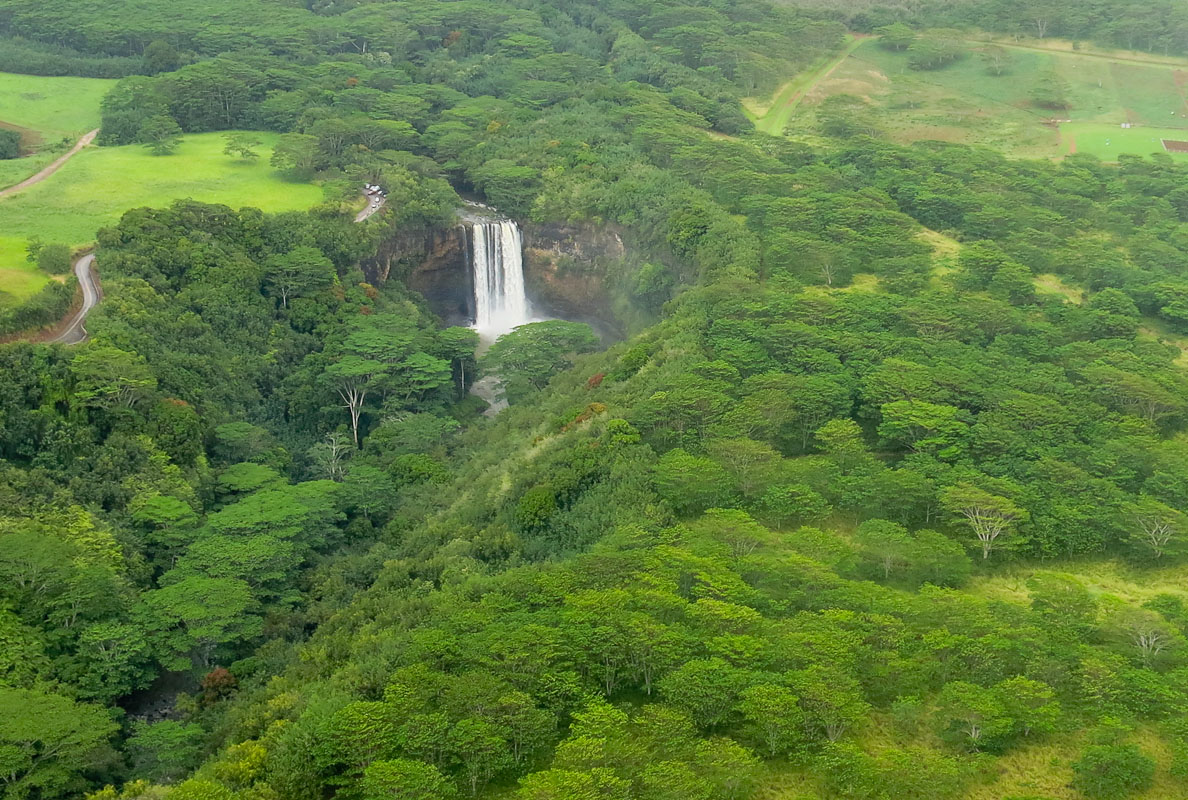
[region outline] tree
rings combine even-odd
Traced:
[[[160,114],[148,118],[141,124],[137,134],[137,141],[147,146],[154,155],[162,156],[172,154],[181,142],[182,130],[176,121],[171,116]]]
[[[1182,650],[1186,644],[1184,635],[1158,612],[1133,606],[1116,598],[1107,598],[1108,604],[1104,605],[1105,629],[1117,640],[1137,655],[1143,666],[1150,668],[1159,664],[1161,660]]]
[[[815,664],[803,670],[789,675],[791,688],[800,699],[800,705],[804,713],[806,731],[812,736],[824,736],[829,742],[835,742],[843,736],[845,732],[863,720],[871,707],[862,699],[859,685],[853,677],[833,667]]]
[[[468,387],[468,364],[469,368],[470,383],[474,382],[476,369],[475,356],[480,340],[478,332],[470,328],[458,327],[450,327],[440,332],[437,338],[442,351],[440,354],[445,357],[457,368],[459,396],[466,394]]]
[[[1139,552],[1156,561],[1181,551],[1183,547],[1183,533],[1188,528],[1182,513],[1148,496],[1141,496],[1138,501],[1129,505],[1127,510],[1132,522],[1131,542]]]
[[[664,677],[659,684],[661,694],[667,702],[687,713],[698,726],[710,729],[726,724],[732,717],[737,704],[739,693],[745,689],[750,677],[747,672],[731,665],[721,658],[690,660]]]
[[[247,132],[236,132],[226,135],[223,153],[230,156],[238,156],[241,160],[254,161],[260,157],[255,149],[263,144],[262,140],[256,134]]]
[[[0,160],[14,159],[20,157],[21,153],[21,135],[18,131],[7,129],[0,129]]]
[[[975,751],[995,744],[995,740],[1009,732],[1011,723],[1010,718],[995,692],[977,685],[960,681],[946,683],[937,699],[936,717],[938,732],[942,737]]]
[[[762,519],[777,529],[784,530],[790,527],[816,522],[829,516],[833,509],[824,498],[805,483],[769,487],[759,499],[759,513]]]
[[[980,53],[984,64],[988,72],[996,76],[1000,76],[1009,71],[1011,66],[1012,61],[1010,53],[1006,48],[998,45],[987,45],[981,49]]]
[[[279,137],[270,158],[270,163],[273,167],[288,172],[294,177],[300,179],[308,178],[312,174],[317,162],[318,140],[315,136],[296,133],[287,133]]]
[[[174,47],[164,40],[154,40],[144,49],[144,67],[147,74],[152,75],[175,70],[180,66],[180,57]]]
[[[627,800],[634,797],[630,782],[615,775],[611,768],[597,768],[581,771],[553,769],[532,773],[521,779],[519,791],[513,796],[518,800]]]
[[[360,419],[369,393],[375,388],[375,382],[389,370],[383,362],[354,355],[346,355],[331,363],[326,369],[323,377],[338,394],[349,414],[354,445],[358,448]]]
[[[473,796],[497,773],[511,765],[512,761],[507,745],[497,726],[480,718],[467,718],[455,723],[449,734],[449,750],[460,768]]]
[[[143,357],[138,354],[119,349],[113,346],[91,342],[79,350],[71,362],[70,367],[76,381],[74,394],[84,405],[107,409],[134,406],[155,389],[157,382]]]
[[[1155,772],[1155,762],[1135,744],[1091,744],[1083,750],[1080,758],[1073,763],[1073,787],[1091,800],[1122,800],[1151,786]]]
[[[887,443],[904,446],[915,452],[933,453],[938,458],[948,458],[958,455],[964,448],[969,426],[963,419],[962,410],[952,406],[935,404],[919,400],[901,400],[882,405],[880,409],[882,420],[878,428],[879,434]]]
[[[66,245],[52,244],[53,243],[40,246],[37,252],[37,269],[47,272],[51,275],[63,275],[70,271],[70,258],[71,254],[70,247]]]
[[[482,360],[483,369],[500,377],[501,391],[510,403],[522,402],[535,392],[543,388],[554,374],[570,367],[576,355],[593,351],[597,347],[598,339],[588,324],[556,320],[526,324],[500,337],[491,347]]]
[[[1021,676],[1017,676],[1003,681],[996,685],[994,689],[1004,710],[1011,721],[1012,731],[1015,736],[1027,737],[1037,734],[1051,733],[1055,728],[1061,714],[1059,704],[1055,699],[1055,693],[1051,687],[1045,683]]]
[[[198,764],[203,753],[204,729],[195,723],[183,723],[172,720],[163,720],[155,723],[135,722],[127,745],[135,775],[160,782],[172,782],[184,776]]]
[[[287,307],[289,298],[303,296],[330,285],[335,277],[334,265],[318,248],[307,246],[298,246],[286,253],[269,258],[265,266],[265,280],[282,300],[282,306]]]
[[[1068,90],[1064,81],[1053,68],[1040,74],[1029,93],[1030,101],[1038,107],[1051,110],[1063,110],[1069,108]]]
[[[925,32],[915,39],[907,49],[909,66],[914,69],[923,70],[937,69],[955,61],[965,54],[964,46],[960,32],[945,30],[931,30]]]
[[[712,507],[724,507],[729,505],[730,489],[730,479],[725,470],[714,460],[701,456],[694,456],[679,447],[664,454],[654,467],[653,478],[657,493],[664,499],[669,502],[677,513],[688,516],[697,515]]]
[[[883,520],[869,520],[862,523],[855,532],[855,539],[861,547],[865,556],[876,563],[884,579],[888,579],[893,571],[906,566],[913,549],[913,541],[907,530],[900,525]]]
[[[0,687],[0,784],[6,797],[16,798],[35,797],[50,798],[79,796],[85,785],[78,773],[103,763],[109,758],[106,743],[120,727],[102,706],[77,702],[62,696],[29,689]]]
[[[771,757],[786,756],[802,745],[805,724],[798,697],[787,688],[770,684],[760,684],[741,691],[738,709],[755,739],[763,746]]]
[[[254,605],[250,587],[244,581],[233,578],[213,578],[196,575],[145,593],[140,614],[164,665],[170,670],[182,670],[196,664],[208,669],[216,649],[221,645],[241,641],[257,634],[261,627],[259,618],[250,613]]]
[[[915,30],[901,22],[892,23],[875,29],[874,33],[879,36],[879,44],[885,48],[897,51],[906,50],[916,39],[918,35]]]
[[[1012,533],[1016,525],[1028,519],[1028,514],[1008,498],[993,494],[967,483],[960,483],[942,490],[940,497],[942,507],[950,513],[964,518],[981,544],[983,559],[987,559],[992,551],[1002,546],[1000,539]]]
[[[364,771],[361,783],[363,800],[447,800],[456,796],[455,786],[433,766],[424,762],[401,758],[397,759],[376,761],[368,765]]]

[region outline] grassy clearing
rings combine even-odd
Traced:
[[[1081,304],[1083,294],[1082,290],[1067,283],[1058,275],[1048,273],[1035,276],[1035,284],[1040,293],[1059,295],[1069,302],[1077,305]]]
[[[1029,604],[1030,596],[1026,586],[1027,580],[1037,572],[1048,571],[1075,575],[1095,595],[1113,595],[1132,603],[1142,603],[1159,594],[1177,594],[1188,600],[1188,565],[1180,564],[1164,567],[1136,567],[1119,560],[1101,560],[1085,562],[1055,562],[1045,565],[1032,564],[1003,568],[989,574],[975,577],[967,588],[970,593],[981,596],[1019,604]]]
[[[831,95],[848,94],[863,98],[871,107],[871,123],[891,139],[904,144],[922,140],[935,140],[986,146],[1023,156],[1045,156],[1055,154],[1060,142],[1055,128],[1045,124],[1047,115],[1030,108],[1027,102],[1028,86],[1022,86],[1016,75],[1041,71],[1042,63],[1050,56],[1022,53],[1015,63],[1015,75],[992,76],[975,53],[943,69],[934,71],[910,70],[905,53],[885,50],[874,39],[862,41],[851,57],[807,94],[797,119],[811,126],[816,106]]]
[[[0,73],[0,121],[38,132],[46,142],[64,137],[74,139],[100,124],[100,100],[117,81],[104,79],[65,77],[44,77]]]
[[[1074,138],[1079,152],[1093,152],[1108,158],[1117,139],[1105,146],[1108,132],[1127,133],[1128,148],[1139,147],[1138,153],[1151,152],[1143,144],[1177,129],[1188,140],[1188,61],[1174,59],[1163,60],[1072,50],[1070,43],[1048,42],[1046,47],[1000,43],[1009,50],[1009,69],[1001,75],[993,75],[978,52],[988,43],[971,40],[967,57],[934,72],[910,70],[906,53],[885,50],[873,39],[856,42],[852,56],[841,61],[835,69],[820,76],[793,112],[796,127],[811,127],[817,105],[831,95],[848,94],[863,98],[871,107],[871,123],[891,139],[902,143],[935,140],[990,147],[1018,157],[1058,157],[1068,153]],[[1054,71],[1067,87],[1068,110],[1053,111],[1035,107],[1029,100],[1030,90]],[[1056,117],[1073,121],[1057,129]],[[1125,121],[1141,127],[1124,130],[1119,125]]]
[[[24,261],[24,249],[30,237],[78,246],[91,242],[99,228],[115,223],[127,209],[144,206],[159,207],[184,198],[239,207],[250,206],[271,212],[306,209],[323,199],[320,187],[287,182],[268,163],[276,135],[258,134],[265,143],[256,162],[246,162],[223,155],[224,133],[188,135],[173,156],[153,156],[142,146],[84,149],[52,177],[20,193],[0,200],[0,290],[19,298],[39,289],[49,279]]]

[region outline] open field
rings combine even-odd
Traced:
[[[803,76],[812,85],[799,87],[804,101],[793,104],[789,113],[792,128],[811,129],[815,123],[815,108],[829,96],[844,94],[859,97],[870,106],[870,123],[893,141],[936,140],[986,146],[1020,157],[1057,157],[1067,154],[1075,137],[1078,152],[1091,152],[1107,160],[1119,152],[1149,153],[1150,138],[1176,138],[1167,132],[1179,130],[1188,140],[1188,60],[1106,52],[1073,51],[1070,43],[1048,42],[1043,45],[1000,43],[1007,52],[1008,66],[1001,75],[992,74],[979,51],[989,43],[970,40],[966,57],[941,69],[923,71],[909,69],[907,54],[884,49],[873,39],[855,41],[833,68],[819,68]],[[1054,72],[1065,86],[1069,109],[1054,111],[1035,107],[1028,97],[1032,88]],[[756,123],[763,130],[780,104]],[[1122,130],[1123,121],[1140,127]],[[1056,119],[1073,121],[1061,126]],[[752,113],[765,109],[752,105]],[[1115,147],[1125,141],[1125,151]]]
[[[66,138],[77,139],[79,135],[98,126],[100,119],[100,100],[117,81],[112,80],[68,77],[44,77],[0,73],[0,122],[37,132],[47,142]]]
[[[1061,125],[1062,153],[1090,153],[1106,161],[1115,161],[1120,154],[1140,155],[1144,156],[1154,153],[1166,153],[1160,139],[1188,141],[1188,130],[1171,128],[1138,128],[1122,129],[1117,125],[1073,122]],[[1188,161],[1188,152],[1168,153],[1174,160]]]
[[[275,135],[259,134],[265,145],[258,149],[262,157],[251,163],[223,155],[224,133],[187,135],[174,155],[154,156],[141,146],[84,149],[49,179],[18,194],[0,200],[0,289],[18,298],[37,290],[49,279],[24,261],[24,249],[29,237],[40,236],[43,241],[82,245],[92,241],[99,228],[116,222],[127,209],[144,206],[164,206],[177,199],[187,198],[237,207],[252,206],[270,212],[305,209],[322,200],[322,190],[315,185],[288,183],[268,163]]]

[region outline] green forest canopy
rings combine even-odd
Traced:
[[[229,5],[215,20],[194,5],[125,4],[100,10],[43,2],[0,10],[4,59],[67,47],[81,67],[125,58],[139,64],[104,100],[104,142],[130,142],[146,118],[167,114],[185,131],[259,129],[283,134],[280,168],[345,186],[380,182],[391,210],[377,224],[357,225],[346,201],[276,215],[191,202],[133,210],[97,236],[106,297],[79,348],[14,342],[0,347],[0,789],[7,800],[443,798],[890,798],[1175,796],[1188,752],[1188,611],[1182,586],[1188,503],[1188,381],[1176,342],[1188,334],[1188,170],[1166,159],[1027,161],[949,144],[896,145],[850,131],[812,147],[751,132],[737,98],[774,85],[839,44],[843,28],[824,16],[738,1],[699,6],[627,3]],[[615,227],[635,255],[600,274],[631,337],[600,353],[582,325],[557,321],[516,331],[477,362],[474,332],[446,327],[396,279],[377,286],[364,271],[384,239],[427,235],[451,225],[461,189],[525,220]],[[467,390],[483,366],[500,371],[511,407],[490,420]],[[1105,592],[1082,573],[1109,558],[1132,579]],[[1009,599],[983,591],[987,580],[1022,574]],[[1036,290],[1039,274],[1078,287],[1069,298]]]

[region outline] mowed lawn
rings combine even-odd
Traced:
[[[1116,161],[1120,154],[1143,156],[1165,152],[1160,139],[1188,141],[1188,128],[1159,128],[1137,127],[1122,130],[1118,124],[1073,122],[1060,125],[1063,154],[1078,153],[1088,153],[1107,161]],[[1188,153],[1168,153],[1172,158],[1179,161],[1188,161]]]
[[[0,122],[36,131],[47,142],[67,137],[77,139],[82,133],[98,127],[100,119],[100,102],[109,89],[116,84],[116,80],[69,77],[45,77],[0,73]]]
[[[287,182],[268,162],[276,134],[257,134],[263,143],[258,161],[248,162],[222,154],[226,132],[188,135],[174,154],[156,157],[140,144],[114,148],[91,147],[83,150],[51,177],[19,194],[0,199],[0,290],[18,298],[39,289],[49,279],[24,261],[25,247],[30,237],[78,246],[92,242],[98,229],[113,224],[130,208],[165,206],[178,199],[190,198],[209,203],[222,203],[234,208],[255,207],[270,212],[306,209],[322,201],[322,190],[315,185]]]

